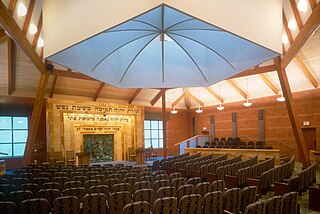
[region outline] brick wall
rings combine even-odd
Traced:
[[[222,111],[218,111],[215,106],[205,108],[203,114],[196,114],[194,110],[190,110],[190,115],[196,117],[198,134],[202,129],[204,127],[210,127],[210,115],[215,115],[216,137],[227,137],[232,136],[232,121],[231,116],[232,112],[237,112],[237,128],[239,137],[246,140],[258,140],[258,109],[264,109],[265,115],[265,138],[274,148],[278,148],[286,155],[298,154],[298,153],[294,137],[286,107],[284,102],[279,102],[275,99],[279,96],[273,96],[271,97],[262,98],[251,100],[253,104],[251,107],[244,107],[241,102],[225,104],[225,109]],[[299,124],[303,127],[303,121],[309,121],[310,123],[309,127],[316,127],[317,145],[317,149],[320,150],[320,89],[315,89],[313,90],[293,93],[294,101],[294,105],[298,115]]]

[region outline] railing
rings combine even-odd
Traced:
[[[271,147],[279,149],[281,154],[286,155],[284,156],[290,157],[296,153],[296,148],[295,148],[292,146],[279,140],[269,140],[265,141],[265,147],[271,146]]]
[[[192,137],[177,143],[173,146],[179,146],[179,148],[180,154],[184,154],[184,149],[187,148],[196,148],[197,144],[198,145],[202,147],[205,143],[205,142],[210,140],[210,136],[208,135],[197,135]]]

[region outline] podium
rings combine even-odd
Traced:
[[[89,165],[90,153],[86,152],[78,152],[80,153],[76,153],[76,155],[78,158],[78,165]]]
[[[138,148],[136,151],[136,164],[144,164],[144,162],[145,156],[144,158],[145,150],[142,148]]]

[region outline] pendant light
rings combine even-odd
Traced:
[[[177,114],[178,112],[175,107],[175,106],[174,104],[172,111],[171,109],[171,114]],[[173,101],[175,97],[175,90],[173,93]]]
[[[203,109],[200,108],[200,104],[198,104],[198,110],[197,108],[196,113],[198,113],[198,114],[203,112]],[[199,88],[198,90],[198,99],[199,97]]]
[[[219,105],[217,108],[217,110],[221,111],[224,110],[224,105],[223,107],[221,101]],[[219,85],[219,95],[221,98],[221,85]]]
[[[175,107],[174,105],[172,111],[171,109],[171,114],[177,114],[178,112],[175,108]]]
[[[278,97],[277,100],[279,102],[284,102],[285,101],[285,97],[284,99],[282,92],[281,94],[281,97]]]
[[[202,113],[203,111],[203,109],[200,109],[200,105],[199,104],[197,111],[196,109],[196,113]]]
[[[250,103],[248,99],[248,93],[249,95],[248,90],[248,78],[246,79],[247,87],[247,98],[245,103],[243,103],[243,106],[248,107],[252,105],[251,101]]]

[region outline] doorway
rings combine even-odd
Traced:
[[[316,128],[302,128],[302,131],[306,145],[306,146],[309,152],[310,149],[311,150],[316,150]]]

